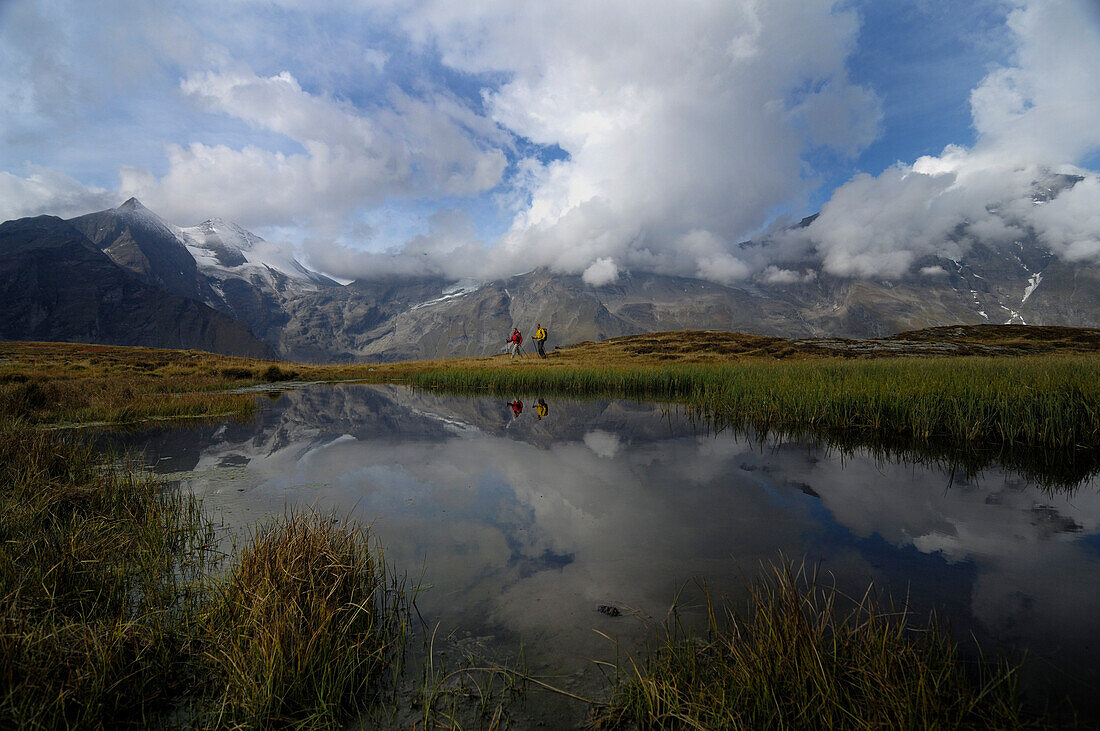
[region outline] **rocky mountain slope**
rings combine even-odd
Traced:
[[[212,308],[238,324],[241,347],[254,336],[283,358],[311,362],[411,359],[499,353],[513,325],[530,335],[538,322],[550,330],[549,347],[640,333],[688,329],[711,329],[786,336],[872,337],[939,325],[998,323],[1100,327],[1100,268],[1061,261],[1031,236],[1001,247],[974,242],[963,259],[926,256],[903,277],[892,279],[844,278],[825,273],[811,252],[805,260],[783,264],[794,276],[779,278],[762,275],[730,286],[692,278],[640,272],[625,273],[613,283],[593,288],[577,277],[541,269],[497,281],[455,283],[438,278],[383,277],[340,285],[304,266],[280,248],[229,222],[213,219],[189,228],[174,227],[133,199],[118,207],[72,219],[69,226],[85,243],[58,253],[61,268],[80,268],[92,252],[102,256],[84,277],[84,285],[111,289],[98,280],[116,282],[120,270],[172,307]],[[9,333],[36,332],[42,339],[89,338],[121,338],[132,329],[132,342],[153,345],[182,341],[181,324],[150,321],[145,305],[126,301],[92,328],[79,313],[60,308],[33,326],[11,328]],[[32,263],[9,242],[3,265],[6,287],[17,281],[30,288],[25,296],[48,301],[68,282],[31,273]],[[767,239],[741,244],[748,248],[769,246]],[[8,238],[11,243],[19,238],[17,225]]]
[[[253,357],[273,357],[271,348],[254,337],[246,326],[191,298],[181,296],[149,283],[150,279],[168,275],[164,260],[148,267],[146,278],[118,265],[100,247],[71,224],[55,217],[43,216],[0,224],[0,338],[10,340],[83,342],[201,350]]]

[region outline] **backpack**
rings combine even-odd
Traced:
[[[515,341],[517,345],[522,345],[523,339],[523,337],[521,333],[517,332],[515,335]]]
[[[535,338],[538,341],[545,341],[547,338],[547,331],[543,328],[539,328],[536,333]]]

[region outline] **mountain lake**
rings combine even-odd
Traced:
[[[431,643],[433,661],[457,670],[467,658],[521,668],[559,689],[588,699],[605,696],[613,673],[606,665],[644,648],[648,624],[663,622],[675,601],[685,622],[699,621],[703,591],[744,604],[746,581],[760,575],[762,562],[805,561],[825,581],[859,597],[873,579],[877,591],[926,619],[932,611],[971,654],[976,639],[985,653],[1026,659],[1022,686],[1031,705],[1054,704],[1068,696],[1083,718],[1098,718],[1096,649],[1100,648],[1100,482],[1093,470],[1072,487],[1046,488],[1014,470],[992,466],[975,475],[924,459],[887,458],[863,448],[839,449],[802,440],[760,439],[713,428],[677,406],[616,400],[568,401],[519,392],[512,399],[443,396],[392,386],[309,386],[264,398],[255,418],[110,436],[113,446],[136,454],[141,463],[201,498],[230,541],[244,538],[250,528],[291,508],[317,508],[369,524],[391,565],[420,587],[413,615],[418,637],[409,643],[409,672],[416,676]],[[582,726],[585,704],[533,687],[522,701],[519,718],[556,719],[547,725]]]

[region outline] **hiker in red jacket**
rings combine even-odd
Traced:
[[[507,342],[510,343],[510,354],[511,352],[510,360],[515,358],[518,353],[522,358],[522,354],[519,349],[522,344],[523,340],[522,334],[518,330],[517,328],[513,328],[513,332]]]
[[[521,415],[523,408],[523,403],[518,398],[516,400],[507,404],[512,408],[513,414],[513,419],[517,419]]]

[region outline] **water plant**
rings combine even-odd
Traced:
[[[968,663],[961,659],[959,648],[936,622],[918,623],[907,609],[878,599],[872,587],[854,601],[832,585],[823,584],[815,571],[784,561],[765,568],[751,587],[747,610],[738,609],[728,600],[706,599],[707,630],[699,634],[687,629],[676,612],[655,634],[654,643],[644,658],[623,663],[610,702],[593,710],[592,727],[613,729],[629,723],[640,728],[752,729],[761,728],[1021,728],[1033,722],[1021,713],[1016,667],[1005,664]]]
[[[963,444],[1004,444],[1070,450],[1100,444],[1100,360],[1089,356],[1025,356],[1013,358],[961,358],[846,360],[688,365],[618,368],[438,368],[407,373],[403,382],[420,387],[456,392],[488,392],[502,396],[518,392],[540,392],[549,396],[620,397],[680,402],[699,407],[724,422],[749,425],[760,431],[806,428],[851,434],[903,436],[915,442],[950,440]]]
[[[102,458],[87,445],[65,434],[40,432],[8,420],[0,421],[0,727],[53,727],[137,723],[151,714],[163,713],[187,687],[191,673],[191,651],[203,600],[197,583],[209,558],[212,534],[194,501],[134,473],[102,468]]]

